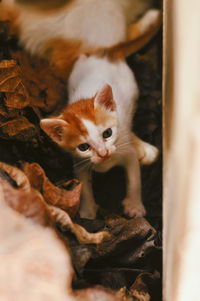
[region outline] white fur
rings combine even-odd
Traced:
[[[68,85],[69,99],[69,103],[72,103],[82,98],[89,98],[94,97],[96,93],[102,89],[105,84],[109,84],[112,88],[114,99],[116,103],[119,126],[123,131],[125,127],[129,129],[131,124],[136,101],[139,93],[136,81],[133,72],[125,62],[126,61],[120,61],[112,63],[106,58],[98,58],[94,56],[87,57],[83,56],[77,61],[69,78]]]
[[[116,151],[116,147],[114,145],[117,138],[117,132],[116,123],[107,121],[107,125],[103,127],[104,126],[94,124],[94,123],[88,120],[82,119],[82,121],[86,128],[88,132],[88,137],[84,137],[83,143],[87,143],[92,147],[85,152],[79,153],[82,157],[86,158],[90,158],[92,163],[98,164],[98,163],[102,162],[101,157],[100,159],[99,155],[103,157],[104,156],[108,155],[110,156]],[[103,133],[107,128],[112,128],[112,136],[106,139],[103,139]]]
[[[154,25],[156,20],[160,18],[160,11],[156,9],[151,9],[141,18],[140,23],[140,31],[141,33],[145,33],[147,29],[151,27],[151,25]]]
[[[151,145],[148,143],[141,140],[140,144],[142,148],[144,153],[142,158],[140,159],[140,163],[142,164],[146,164],[146,165],[150,164],[154,162],[158,156],[159,152],[157,148],[155,146]]]
[[[125,39],[126,35],[126,20],[121,5],[115,0],[74,0],[73,7],[71,8],[67,6],[58,13],[50,15],[41,15],[33,11],[22,10],[20,21],[22,30],[21,31],[21,41],[31,53],[37,53],[47,40],[60,37],[60,38],[80,40],[89,45],[94,46],[102,46],[108,47]],[[109,34],[105,35],[105,31],[109,29]]]
[[[44,14],[37,11],[26,6],[15,5],[20,8],[19,24],[21,28],[20,33],[21,43],[32,53],[39,53],[44,44],[49,40],[54,38],[77,39],[91,46],[108,47],[123,41],[126,37],[126,31],[127,23],[134,19],[137,15],[142,13],[149,5],[149,0],[74,0],[72,3],[67,5],[63,8],[52,13]],[[12,0],[3,0],[2,3],[7,5],[15,2]]]
[[[141,216],[145,214],[145,209],[141,202],[140,185],[140,169],[137,157],[131,142],[131,126],[135,104],[138,97],[138,88],[133,74],[131,70],[128,66],[125,61],[119,61],[112,63],[106,58],[98,58],[94,56],[87,57],[83,55],[76,63],[71,74],[68,81],[69,103],[77,102],[80,99],[94,97],[107,83],[112,87],[113,97],[116,104],[117,118],[117,130],[113,139],[107,145],[102,138],[102,133],[103,129],[99,129],[95,124],[87,120],[82,120],[89,133],[88,140],[84,141],[92,145],[91,151],[90,149],[81,157],[89,157],[94,164],[92,168],[97,171],[104,172],[116,165],[121,165],[126,168],[128,177],[128,186],[127,197],[123,202],[125,209],[125,213],[131,216]],[[82,217],[86,217],[90,218],[95,216],[97,208],[90,189],[91,185],[88,181],[87,173],[81,172],[80,177],[86,187],[83,191],[83,198],[80,212]],[[93,148],[100,149],[105,149],[109,151],[110,157],[105,161],[100,159],[93,152]],[[113,152],[110,149],[115,148]],[[88,212],[88,205],[90,208]]]

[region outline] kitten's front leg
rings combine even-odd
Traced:
[[[131,217],[140,217],[145,215],[146,211],[143,204],[142,205],[141,196],[141,188],[140,169],[140,165],[134,149],[132,153],[126,154],[126,157],[124,162],[124,166],[126,169],[128,182],[127,189],[127,195],[123,202],[124,209],[124,213]]]
[[[98,208],[97,204],[95,202],[93,194],[92,187],[91,172],[86,170],[87,171],[77,171],[77,174],[80,180],[83,184],[81,199],[80,210],[79,210],[81,218],[93,219],[96,217],[96,213]]]

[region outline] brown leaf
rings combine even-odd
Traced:
[[[49,65],[47,61],[40,59],[36,57],[31,57],[26,53],[22,51],[16,51],[12,52],[12,56],[18,61],[21,69],[21,73],[23,74],[23,81],[26,88],[28,92],[30,98],[30,102],[31,106],[38,107],[47,112],[51,112],[57,110],[59,110],[66,101],[67,98],[66,93],[66,83],[56,76],[56,75]]]
[[[9,93],[14,93],[14,97],[10,98],[9,101],[9,105],[13,108],[23,108],[29,105],[29,96],[27,91],[23,83],[22,79],[23,77],[20,69],[15,60],[5,60],[0,62],[0,92]],[[17,98],[21,98],[21,102],[15,100],[19,99]],[[6,99],[9,95],[9,94],[5,95],[7,96]]]
[[[103,242],[103,240],[109,237],[109,233],[105,231],[101,231],[97,233],[90,233],[80,225],[73,223],[69,215],[63,210],[54,206],[48,206],[51,216],[55,222],[60,224],[62,231],[70,230],[76,237],[78,241],[82,244],[98,244]]]
[[[96,251],[95,257],[107,256],[113,254],[117,248],[118,255],[121,251],[123,254],[122,258],[125,255],[124,250],[123,243],[131,240],[137,242],[142,242],[151,237],[151,240],[155,235],[155,229],[150,225],[146,219],[142,218],[137,218],[127,219],[119,217],[120,218],[111,219],[107,220],[106,224],[108,231],[111,235],[106,241],[99,245]],[[136,249],[132,250],[136,252]]]
[[[8,117],[8,113],[3,103],[3,101],[0,101],[0,122],[3,121],[5,121]]]
[[[37,132],[35,126],[31,123],[30,123],[26,117],[22,117],[23,113],[20,110],[30,105],[28,92],[23,83],[22,78],[21,70],[16,61],[12,59],[10,60],[4,60],[0,61],[0,92],[4,93],[1,103],[0,114],[1,118],[0,131],[0,136],[5,139],[13,139],[23,141],[29,141],[36,136]]]
[[[0,61],[0,69],[7,68],[11,68],[16,66],[16,61],[11,59],[12,60],[4,60]]]
[[[2,193],[4,197],[4,201],[13,209],[28,218],[32,220],[38,224],[45,225],[50,225],[50,216],[46,205],[40,193],[31,187],[28,179],[23,172],[16,168],[1,162],[0,163],[0,184],[2,188]],[[13,185],[14,183],[15,188],[7,181],[9,180]]]
[[[79,207],[80,200],[81,184],[79,181],[68,182],[68,184],[73,183],[75,184],[72,190],[68,190],[60,188],[52,184],[46,176],[45,173],[38,163],[34,163],[30,164],[28,163],[23,164],[23,169],[29,180],[32,186],[36,189],[41,192],[46,202],[50,205],[56,206],[62,209],[67,212],[70,216],[74,216],[77,212]]]
[[[23,108],[28,106],[29,105],[29,101],[27,97],[23,95],[25,95],[25,93],[18,94],[16,93],[11,93],[7,92],[6,94],[5,92],[5,97],[4,101],[5,105],[7,108],[18,109],[23,109]]]
[[[32,123],[30,123],[26,117],[19,117],[19,118],[5,122],[0,125],[0,137],[4,138],[5,139],[15,139],[21,141],[29,141],[33,139],[36,136],[37,132],[36,128],[35,127]]]
[[[55,225],[55,223],[59,223],[63,230],[69,230],[75,235],[77,239],[80,243],[91,244],[97,244],[102,242],[105,238],[109,236],[108,232],[88,233],[84,228],[77,224],[73,223],[68,213],[59,208],[53,206],[49,206],[44,200],[40,192],[31,186],[28,177],[24,173],[24,172],[12,166],[0,162],[0,186],[1,184],[3,198],[7,205],[27,218],[31,219],[38,224],[45,225]]]
[[[152,277],[153,276],[149,273],[143,273],[139,275],[138,276],[135,281],[131,287],[129,291],[129,293],[131,296],[136,298],[136,301],[150,301],[150,299],[151,299],[149,294],[147,285],[146,284],[143,279],[144,276],[148,276]]]
[[[92,269],[88,271],[88,279],[93,281],[96,279],[93,283],[98,284],[96,283],[104,284],[108,273],[109,265],[114,266],[130,267],[134,263],[142,258],[144,250],[148,250],[154,246],[154,241],[156,233],[155,229],[150,225],[146,219],[142,218],[136,218],[128,219],[114,216],[116,217],[108,218],[104,225],[98,231],[105,229],[110,235],[101,243],[93,247],[86,247],[78,245],[76,246],[73,245],[72,252],[73,262],[76,267],[76,270],[81,273],[86,264],[88,269],[90,269],[90,262]],[[108,275],[108,287],[116,288],[109,285],[114,282],[110,273],[110,278]],[[91,227],[87,226],[87,230],[91,231],[93,228],[92,224],[96,222],[91,220]],[[94,268],[94,264],[95,260],[99,264]],[[86,270],[85,272],[85,278],[86,276]]]

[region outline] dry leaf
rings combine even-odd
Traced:
[[[17,168],[11,166],[7,164],[0,162],[0,184],[2,188],[2,194],[7,205],[27,218],[28,218],[41,225],[50,225],[51,221],[48,209],[40,193],[32,188],[30,184],[28,179],[24,173]]]
[[[30,164],[28,163],[23,164],[23,169],[29,180],[32,186],[36,189],[41,192],[46,202],[50,205],[56,206],[66,211],[70,216],[74,216],[77,212],[79,207],[80,200],[81,184],[79,181],[69,181],[65,187],[66,187],[72,183],[73,185],[72,189],[68,190],[60,188],[52,184],[46,176],[45,173],[38,163],[34,163]]]
[[[34,107],[40,108],[44,111],[49,113],[54,112],[60,109],[67,100],[66,87],[66,82],[57,77],[53,70],[50,67],[47,61],[40,59],[36,57],[31,57],[23,51],[16,51],[12,52],[12,56],[19,62],[23,76],[23,81],[29,94],[30,100],[30,104]]]
[[[4,138],[5,139],[13,139],[21,141],[29,141],[33,139],[36,136],[37,132],[37,131],[35,127],[32,123],[30,123],[26,117],[18,117],[17,119],[11,120],[8,121],[1,124],[0,127],[0,137]]]
[[[70,230],[76,237],[79,242],[83,244],[98,244],[102,243],[104,239],[108,238],[110,236],[108,232],[102,231],[101,231],[97,233],[90,233],[84,229],[84,228],[77,224],[73,223],[70,217],[66,212],[61,209],[54,206],[49,206],[50,213],[53,218],[54,218],[55,222],[59,223],[61,227],[62,231]]]
[[[28,92],[24,85],[22,80],[23,76],[20,68],[15,60],[11,59],[12,60],[4,60],[0,61],[0,91],[3,95],[1,103],[0,115],[2,118],[0,125],[0,136],[5,139],[13,139],[21,141],[30,141],[37,135],[37,131],[35,127],[23,114],[22,109],[30,105]]]
[[[49,206],[44,200],[43,197],[39,191],[32,187],[27,176],[19,169],[4,163],[0,163],[0,184],[2,188],[2,195],[7,205],[21,214],[27,218],[32,220],[38,224],[46,226],[48,225],[51,226],[58,222],[63,230],[69,230],[75,235],[77,239],[80,243],[91,244],[97,244],[102,242],[105,238],[110,235],[106,232],[90,233],[78,224],[74,224],[71,219],[68,213],[59,208],[53,206]],[[38,170],[44,173],[40,167]],[[24,165],[25,167],[28,163]]]
[[[13,108],[23,108],[29,105],[29,96],[27,91],[22,81],[23,76],[20,69],[15,60],[11,59],[13,60],[8,60],[0,61],[0,92],[4,92],[13,93],[15,94],[16,98],[14,97],[10,98],[9,105]],[[16,101],[17,97],[21,98],[21,103],[18,102],[20,101]]]
[[[136,279],[134,283],[131,287],[129,291],[129,292],[131,296],[136,298],[136,301],[150,301],[151,298],[148,291],[148,287],[147,286],[143,280],[143,276],[145,275],[149,275],[149,273],[142,273],[144,274],[140,274]]]
[[[4,60],[0,61],[0,69],[4,69],[5,67],[5,69],[10,68],[12,68],[16,66],[16,61],[11,59],[12,60]]]

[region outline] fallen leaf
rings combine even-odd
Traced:
[[[76,239],[82,244],[99,244],[101,243],[110,236],[108,232],[104,231],[102,231],[95,233],[91,233],[89,232],[81,226],[77,224],[73,223],[69,215],[63,210],[54,206],[48,206],[51,216],[54,220],[55,222],[60,224],[62,232],[66,232],[64,231],[69,230],[76,236]]]
[[[41,192],[46,202],[50,205],[52,205],[60,208],[67,212],[70,216],[74,216],[77,212],[79,208],[80,198],[81,186],[82,186],[80,182],[76,180],[67,182],[62,185],[69,188],[69,190],[58,187],[52,184],[47,177],[42,169],[39,164],[35,163],[25,163],[23,165],[23,169],[29,180],[32,186],[36,189]],[[71,185],[72,189],[70,189]]]
[[[107,231],[110,235],[101,243],[96,246],[90,246],[86,247],[69,242],[71,246],[73,261],[77,271],[81,274],[85,268],[84,276],[88,281],[94,284],[101,283],[107,278],[108,280],[108,284],[113,282],[118,268],[123,267],[128,267],[130,270],[123,274],[130,274],[131,266],[141,259],[141,250],[151,248],[156,237],[156,230],[150,225],[146,219],[142,218],[136,218],[128,219],[114,216],[107,219],[101,229],[97,231]],[[115,271],[112,274],[114,278],[108,277],[107,276],[110,267],[116,267]],[[92,231],[93,227],[92,225],[96,221],[90,221],[91,227],[87,226],[87,230]],[[131,254],[132,262],[128,261]],[[145,256],[149,253],[147,252]],[[104,286],[105,282],[103,282]]]
[[[6,60],[0,61],[0,92],[8,93],[5,98],[12,93],[14,94],[13,97],[10,97],[8,102],[10,107],[15,108],[23,108],[29,105],[29,95],[27,89],[26,89],[22,80],[23,76],[20,68],[15,60],[11,59],[12,60]],[[18,100],[19,97],[21,100],[21,104]]]
[[[51,206],[46,203],[42,195],[39,191],[32,187],[30,182],[28,178],[24,173],[24,172],[15,167],[0,162],[0,184],[2,187],[2,194],[7,205],[27,218],[33,220],[35,223],[46,226],[55,226],[57,222],[63,230],[70,230],[75,236],[80,243],[89,244],[99,244],[110,235],[106,232],[90,233],[81,226],[73,223],[68,213],[61,209],[54,206]]]
[[[9,139],[23,141],[30,141],[36,136],[37,132],[36,128],[33,124],[29,122],[27,118],[22,116],[23,117],[18,117],[17,119],[11,120],[4,122],[0,125],[0,137],[4,138],[5,139]]]
[[[148,291],[148,287],[147,286],[143,280],[143,276],[150,275],[149,273],[142,273],[144,274],[140,274],[136,279],[134,283],[131,287],[129,291],[129,293],[131,296],[136,298],[136,301],[150,301],[151,298]]]
[[[2,194],[7,205],[24,216],[34,221],[35,223],[46,226],[51,224],[51,221],[48,209],[40,193],[32,188],[26,175],[20,170],[7,164],[0,162],[0,184],[2,188]]]
[[[30,101],[31,106],[40,108],[43,111],[50,113],[52,112],[59,111],[66,102],[67,98],[66,87],[66,82],[60,79],[51,68],[48,62],[36,57],[32,57],[23,51],[12,51],[12,57],[18,61],[23,75],[23,81],[25,85],[29,95]]]

